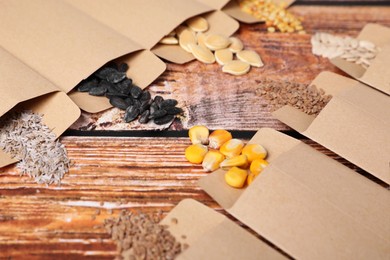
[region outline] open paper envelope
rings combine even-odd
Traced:
[[[196,201],[191,199],[184,199],[162,220],[161,224],[168,225],[170,231],[179,242],[188,244],[190,247],[180,254],[177,259],[206,259],[225,260],[230,259],[234,260],[239,259],[252,260],[259,259],[287,259],[287,258],[224,216]],[[172,223],[173,218],[177,219],[177,224]],[[185,239],[181,236],[185,235]]]
[[[334,96],[317,117],[307,115],[299,110],[289,106],[285,106],[273,113],[275,117],[289,126],[360,167],[390,185],[390,97],[385,94],[367,86],[357,81],[329,72],[322,72],[316,77],[312,83],[318,87],[324,89],[327,94]]]
[[[202,188],[225,209],[237,219],[295,258],[304,259],[387,259],[390,254],[390,195],[387,190],[323,154],[297,140],[271,129],[263,128],[257,132],[250,142],[263,145],[268,151],[270,164],[263,171],[246,189],[236,189],[229,186],[224,182],[224,170],[218,170],[200,179],[199,183]]]
[[[80,110],[65,93],[59,92],[53,84],[9,53],[0,47],[0,76],[0,93],[8,93],[7,97],[2,100],[0,108],[0,116],[2,116],[8,111],[16,106],[42,114],[44,122],[58,137],[80,116]],[[10,155],[0,151],[0,168],[12,163],[17,161],[11,158]],[[13,86],[12,88],[7,86]]]
[[[365,69],[359,65],[345,60],[341,58],[335,58],[330,61],[336,66],[354,78],[383,92],[390,95],[390,28],[377,24],[367,24],[360,33],[357,38],[360,40],[364,40],[372,42],[381,49],[369,67]]]

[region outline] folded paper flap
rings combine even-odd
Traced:
[[[382,45],[381,50],[377,55],[363,75],[360,78],[361,81],[372,86],[381,91],[382,91],[388,95],[390,95],[390,75],[389,71],[390,65],[390,39],[388,45]]]
[[[205,5],[209,6],[214,9],[216,10],[220,10],[227,4],[231,2],[233,2],[237,3],[237,1],[235,0],[229,1],[231,0],[195,0]]]
[[[33,70],[4,49],[0,47],[0,90],[2,94],[2,101],[0,105],[0,116],[3,115],[20,102],[40,96],[57,90],[56,86]]]
[[[158,43],[160,39],[171,31],[178,25],[192,16],[213,10],[212,8],[197,1],[167,0],[149,0],[147,1],[137,0],[66,0],[92,17],[125,36],[137,42],[142,46],[148,50]]]
[[[385,189],[334,160],[319,152],[305,144],[301,143],[277,157],[272,163],[274,167],[293,177],[297,181],[307,187],[340,210],[362,225],[370,229],[390,243],[390,239],[387,234],[390,234],[390,207],[390,193]],[[271,171],[267,174],[273,174]]]
[[[259,19],[254,16],[249,14],[242,11],[237,1],[232,0],[234,1],[230,1],[227,5],[223,7],[222,11],[235,19],[241,22],[251,24],[253,23],[264,22],[264,20]]]
[[[177,64],[183,64],[188,62],[194,59],[194,56],[190,53],[181,48],[179,45],[158,44],[154,46],[152,50],[154,54],[166,60],[173,62]]]
[[[357,79],[358,79],[363,76],[366,71],[367,70],[360,65],[352,62],[351,62],[339,57],[337,57],[329,60],[335,66],[349,75]]]
[[[252,235],[224,216],[196,201],[191,199],[185,199],[178,204],[163,220],[161,224],[168,225],[170,231],[180,242],[188,244],[189,248],[179,255],[178,259],[258,259],[259,256],[269,259],[286,259],[282,255]],[[176,218],[177,222],[173,221],[171,220]]]
[[[280,170],[276,164],[272,163],[262,172],[246,190],[234,206],[228,210],[232,215],[289,254],[298,259],[385,259],[389,252],[389,243],[371,230],[362,225],[351,217],[349,212],[344,212],[325,199],[323,195],[298,179],[289,171]],[[321,180],[321,173],[316,171],[312,173]],[[305,159],[302,163],[310,161]]]
[[[277,119],[299,132],[303,132],[307,130],[316,117],[313,115],[309,115],[298,109],[289,105],[286,105],[281,108],[276,110],[277,111],[272,112],[272,115]]]
[[[161,221],[161,224],[168,225],[170,232],[181,242],[186,243],[191,246],[195,242],[203,237],[203,234],[214,227],[223,222],[226,217],[220,214],[198,202],[192,199],[183,199],[177,206],[171,210],[167,216]],[[181,235],[185,235],[186,237],[184,240]],[[177,223],[173,220],[176,219]]]
[[[380,47],[384,45],[385,44],[389,44],[390,42],[390,28],[379,24],[370,23],[366,25],[365,26],[359,34],[357,38],[360,40],[364,40],[369,41]]]
[[[316,86],[317,88],[322,89],[326,92],[324,93],[334,96],[341,92],[345,91],[348,89],[352,89],[355,85],[359,84],[357,81],[350,78],[345,77],[335,73],[334,72],[324,71],[317,75],[315,79],[311,82],[311,84]]]
[[[226,209],[231,208],[234,204],[239,198],[244,191],[243,189],[236,189],[226,185],[224,178],[225,171],[221,170],[216,170],[218,171],[213,172],[207,176],[203,177],[199,180],[199,185],[215,200],[223,207]],[[276,158],[282,154],[295,146],[300,143],[300,141],[290,137],[272,129],[268,128],[263,128],[258,131],[248,143],[256,143],[260,144],[264,146],[268,152],[267,161],[272,163]]]
[[[390,169],[389,165],[390,145],[388,141],[390,138],[389,126],[384,120],[379,120],[371,114],[351,103],[339,98],[333,98],[321,112],[306,131],[303,134],[353,163],[357,165],[373,175],[389,184],[390,182]]]
[[[221,35],[229,36],[236,32],[239,28],[239,22],[233,19],[222,11],[214,11],[216,12],[211,12],[203,15],[203,17],[207,19],[209,24],[210,28],[207,32],[208,33],[223,34]]]
[[[77,9],[63,1],[47,1],[43,0],[29,1],[23,0],[11,1],[1,0],[0,16],[2,20],[0,27],[0,45],[12,53],[19,59],[49,80],[65,92],[69,92],[81,79],[85,78],[109,60],[140,49],[142,47]]]
[[[57,137],[61,135],[64,131],[78,119],[80,115],[80,110],[71,100],[65,93],[61,92],[54,92],[32,99],[26,101],[18,105],[17,109],[25,110],[29,110],[43,115],[43,122],[55,133]],[[4,155],[4,153],[0,153],[0,168],[14,162],[9,160],[9,155]]]

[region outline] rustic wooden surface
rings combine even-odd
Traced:
[[[193,198],[225,214],[216,203],[197,186],[196,181],[205,174],[200,167],[186,162],[182,153],[189,142],[188,138],[166,137],[130,137],[134,128],[121,126],[109,120],[107,113],[118,113],[111,110],[95,115],[84,114],[84,119],[73,127],[94,136],[92,129],[117,130],[131,130],[121,134],[129,137],[66,136],[60,139],[68,148],[68,153],[74,164],[60,186],[46,186],[36,184],[26,176],[21,176],[13,165],[0,170],[0,258],[11,259],[21,258],[38,259],[72,259],[85,258],[114,259],[116,247],[102,228],[94,228],[110,215],[108,210],[113,209],[115,215],[122,209],[139,210],[143,212],[162,210],[165,214],[184,198]],[[195,61],[185,65],[168,64],[168,70],[150,86],[151,93],[179,99],[186,111],[186,118],[173,124],[169,130],[184,130],[196,124],[204,124],[211,128],[225,128],[235,130],[256,130],[261,127],[268,127],[293,133],[284,125],[272,118],[267,108],[256,93],[256,87],[261,79],[287,80],[308,83],[323,69],[342,73],[325,59],[312,56],[309,43],[310,33],[322,31],[343,35],[355,36],[367,22],[377,22],[390,27],[390,6],[314,6],[298,5],[291,8],[293,12],[305,18],[304,25],[309,35],[267,34],[263,25],[243,25],[236,35],[243,40],[248,49],[254,49],[260,53],[266,65],[260,69],[253,69],[247,76],[235,77],[221,73],[219,65],[205,65]],[[351,164],[320,146],[308,140],[303,140],[322,152],[336,159],[376,182],[376,180]],[[93,220],[96,209],[100,209],[102,213]]]

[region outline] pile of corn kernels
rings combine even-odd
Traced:
[[[259,175],[268,164],[266,160],[267,152],[265,148],[259,144],[244,144],[244,142],[238,139],[232,138],[232,134],[228,131],[221,129],[215,130],[210,134],[209,129],[204,126],[195,126],[189,129],[189,136],[192,143],[185,151],[185,156],[188,161],[195,164],[202,164],[203,169],[208,172],[214,171],[220,168],[227,171],[224,177],[227,184],[235,188],[241,188],[252,183],[255,178]]]
[[[300,34],[306,34],[302,25],[302,18],[294,16],[292,13],[286,10],[286,4],[284,3],[279,4],[275,3],[271,0],[240,0],[240,7],[243,11],[248,13],[259,19],[264,20],[267,26],[268,32],[274,32],[277,30],[283,33],[285,32],[290,33],[296,32]]]

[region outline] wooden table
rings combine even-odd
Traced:
[[[84,113],[82,118],[60,139],[66,146],[73,165],[60,186],[45,186],[36,184],[26,176],[21,177],[13,165],[0,170],[0,258],[59,259],[96,258],[114,259],[116,247],[102,228],[93,228],[111,215],[110,210],[116,215],[121,209],[138,210],[145,212],[155,212],[162,209],[164,215],[184,198],[193,198],[227,215],[197,184],[197,180],[205,174],[200,167],[187,163],[183,154],[185,147],[190,144],[186,132],[191,126],[201,124],[213,129],[222,128],[232,130],[235,137],[249,139],[260,127],[270,127],[299,138],[326,154],[336,159],[383,186],[388,186],[312,141],[305,139],[272,117],[266,103],[257,93],[258,84],[262,79],[285,80],[309,84],[320,71],[328,70],[345,75],[326,59],[311,55],[310,34],[321,31],[339,35],[356,36],[366,23],[374,22],[390,26],[390,6],[384,6],[389,1],[365,2],[363,6],[347,0],[348,5],[312,0],[298,3],[289,9],[294,13],[303,17],[307,35],[267,33],[265,25],[242,25],[236,35],[244,42],[246,48],[256,50],[261,56],[265,64],[263,68],[253,69],[246,76],[236,77],[222,73],[219,65],[205,65],[197,61],[182,65],[168,64],[168,69],[149,88],[153,96],[157,94],[178,99],[185,112],[183,120],[176,120],[167,131],[156,131],[143,127],[121,124],[113,119],[117,117],[118,111],[114,109],[93,115]],[[102,213],[93,219],[97,209]]]

